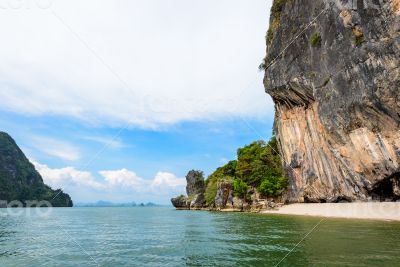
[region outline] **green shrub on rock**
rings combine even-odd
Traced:
[[[244,200],[248,198],[247,192],[250,187],[257,188],[257,191],[264,196],[279,196],[285,189],[287,184],[282,167],[281,159],[278,151],[278,142],[274,136],[268,143],[261,141],[254,142],[242,148],[238,149],[237,154],[237,160],[231,161],[211,174],[206,181],[205,200],[207,206],[213,206],[218,188],[218,183],[225,181],[233,181],[233,194],[238,197]]]
[[[260,194],[264,196],[270,197],[274,197],[280,195],[283,191],[287,184],[287,182],[285,178],[281,176],[269,176],[271,177],[266,177],[261,184],[257,189]]]
[[[310,40],[310,42],[313,47],[321,47],[322,39],[321,35],[319,34],[321,33],[315,32],[311,35]]]
[[[238,197],[242,199],[246,199],[247,198],[248,186],[242,179],[238,178],[234,180],[233,185],[233,192],[234,196]]]
[[[210,175],[206,181],[205,200],[207,205],[212,205],[214,202],[215,197],[217,193],[218,186],[218,182],[222,181],[223,180],[230,180],[234,178],[235,176],[237,162],[238,161],[234,160],[227,163],[227,164],[222,167],[218,168],[215,172]]]

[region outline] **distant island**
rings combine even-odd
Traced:
[[[10,135],[4,132],[0,132],[0,199],[2,202],[2,208],[12,201],[20,201],[23,206],[28,206],[27,201],[49,201],[53,207],[72,207],[73,203],[69,195],[65,193],[60,189],[55,190],[44,184],[42,177],[36,170],[32,163],[27,158]],[[30,204],[28,205],[35,206]]]
[[[140,203],[138,204],[134,202],[126,203],[115,203],[107,201],[103,201],[101,200],[94,203],[77,203],[76,202],[75,207],[153,207],[160,206],[160,205],[150,202],[144,203]]]

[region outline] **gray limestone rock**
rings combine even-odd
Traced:
[[[331,199],[366,200],[372,194],[371,190],[384,180],[400,172],[400,90],[400,13],[398,0],[363,1],[341,0],[280,0],[281,6],[271,17],[271,25],[265,62],[266,68],[264,82],[266,92],[272,96],[276,108],[275,131],[289,180],[288,201],[293,202],[313,201],[318,202]],[[395,195],[398,191],[397,185],[387,191],[385,195]]]

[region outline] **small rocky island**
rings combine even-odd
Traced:
[[[262,198],[255,188],[249,190],[248,193],[249,198],[245,199],[235,196],[233,183],[220,181],[217,186],[217,190],[214,201],[211,205],[207,204],[204,196],[206,187],[205,186],[205,182],[202,171],[192,170],[186,175],[187,185],[186,189],[188,197],[183,195],[171,199],[172,204],[176,209],[185,210],[210,210],[233,211],[259,211],[267,209],[273,209],[284,204],[279,202],[283,198],[274,198],[268,199]]]
[[[202,171],[192,170],[186,175],[187,184],[186,189],[187,196],[182,195],[171,199],[173,206],[178,209],[193,210],[198,210],[202,209],[209,210],[236,211],[257,211],[273,209],[283,204],[287,182],[284,176],[278,151],[276,138],[272,138],[268,144],[262,141],[258,141],[239,149],[237,155],[237,160],[232,160],[225,165],[219,168],[205,180],[204,175]]]

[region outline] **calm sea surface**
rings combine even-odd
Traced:
[[[367,221],[328,219],[322,221],[318,218],[295,217],[232,213],[222,213],[195,211],[176,211],[172,208],[164,207],[156,208],[55,208],[46,217],[41,217],[32,209],[30,213],[24,210],[22,215],[12,215],[0,210],[0,266],[185,266],[274,266],[280,262],[279,266],[400,266],[400,223]],[[304,238],[314,227],[314,231]],[[284,258],[292,249],[294,251]]]

